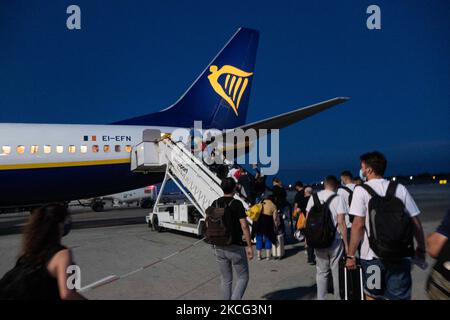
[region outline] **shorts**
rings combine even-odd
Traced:
[[[410,300],[411,298],[412,285],[411,272],[411,258],[406,258],[396,261],[388,261],[376,258],[372,260],[360,260],[363,271],[364,289],[366,294],[376,299],[399,300]]]

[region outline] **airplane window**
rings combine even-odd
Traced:
[[[120,152],[121,150],[121,146],[119,145],[115,145],[115,152]]]
[[[133,148],[129,145],[126,145],[125,147],[125,151],[128,153],[130,153],[132,149]]]
[[[68,150],[69,153],[75,153],[76,151],[76,146],[74,145],[69,145]]]
[[[80,147],[80,152],[83,153],[87,153],[87,146],[83,145],[81,146]]]
[[[31,154],[35,154],[38,153],[38,146],[36,145],[32,145],[30,148],[30,152]]]
[[[103,151],[106,153],[110,151],[110,146],[108,145],[104,145],[103,147]]]
[[[97,145],[93,145],[92,148],[92,152],[94,153],[98,153],[99,151],[99,146]]]
[[[7,155],[11,153],[11,147],[9,146],[2,146],[2,153],[3,155]]]
[[[56,152],[59,153],[63,153],[64,147],[60,145],[59,145],[57,146],[56,147]]]
[[[16,149],[17,153],[22,154],[25,152],[25,146],[21,145],[18,145]]]
[[[45,154],[47,154],[51,153],[51,146],[49,145],[44,145],[44,146],[43,150]]]

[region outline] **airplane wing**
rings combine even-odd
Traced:
[[[258,121],[238,127],[239,128],[245,130],[252,128],[256,130],[261,129],[280,129],[286,127],[306,118],[316,114],[341,103],[345,102],[350,99],[347,97],[338,97],[321,102],[305,107],[278,115],[273,117]]]
[[[318,103],[312,105],[288,112],[276,116],[240,126],[236,128],[228,130],[222,134],[224,141],[233,141],[232,137],[233,133],[238,129],[246,130],[249,129],[255,129],[257,139],[262,137],[257,129],[280,129],[286,127],[306,118],[316,114],[341,103],[345,102],[350,99],[347,97],[338,97]],[[253,144],[256,141],[249,141],[247,140],[236,143],[232,143],[231,145],[226,144],[218,149],[223,151],[233,149],[238,152],[237,155],[248,152],[249,151],[248,146]],[[270,130],[267,130],[266,134],[270,134]]]

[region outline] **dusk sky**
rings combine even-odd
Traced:
[[[260,38],[247,121],[252,122],[338,96],[352,97],[350,101],[282,130],[280,146],[281,168],[280,175],[288,184],[298,179],[311,182],[347,168],[356,174],[359,169],[359,154],[376,149],[382,151],[388,158],[388,175],[445,172],[450,172],[450,1],[241,1],[109,1],[87,0],[31,1],[1,0],[0,5],[0,122],[104,124],[160,110],[174,103],[240,26],[260,30]],[[67,30],[66,25],[66,9],[71,3],[81,7],[81,30]],[[366,26],[366,9],[371,3],[381,7],[381,30],[369,30]]]

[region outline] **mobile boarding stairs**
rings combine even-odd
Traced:
[[[138,173],[166,172],[164,178],[152,210],[146,218],[147,224],[154,230],[160,231],[164,228],[181,231],[203,236],[205,223],[205,212],[212,202],[224,194],[220,186],[221,180],[181,142],[172,141],[170,135],[162,133],[160,130],[148,129],[143,131],[143,141],[135,146],[131,153],[131,171]],[[184,201],[176,203],[164,203],[162,199],[167,180],[172,180],[182,192],[186,198]],[[246,209],[250,206],[239,194],[234,197],[241,201]]]

